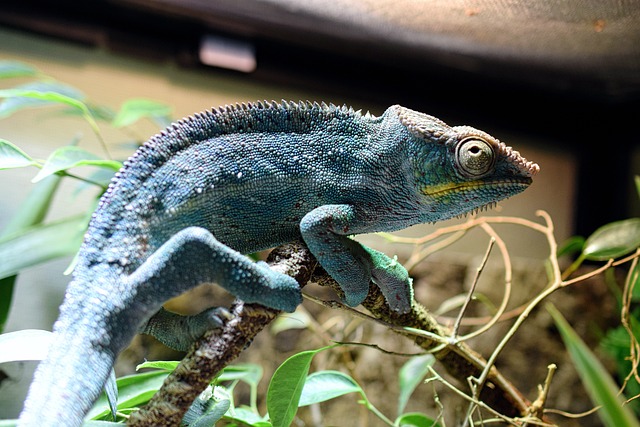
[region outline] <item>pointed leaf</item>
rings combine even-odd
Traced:
[[[0,233],[0,238],[9,235],[14,234],[31,226],[41,223],[49,209],[51,202],[60,182],[60,177],[51,177],[34,186],[25,200],[6,226]],[[0,279],[0,332],[4,331],[3,330],[9,314],[16,277],[15,275]]]
[[[20,206],[10,221],[0,233],[0,238],[13,234],[42,222],[49,210],[51,203],[60,183],[61,178],[57,176],[53,176],[31,187],[30,191],[25,200]]]
[[[270,423],[264,420],[265,419],[251,410],[251,409],[242,406],[234,408],[233,412],[226,415],[225,418],[227,420],[236,421],[241,423],[241,425],[246,425],[254,427],[271,427]]]
[[[18,276],[14,275],[0,279],[0,332],[1,334],[4,330],[9,314],[13,297],[13,293],[17,277]]]
[[[4,78],[25,77],[31,77],[39,75],[39,71],[34,67],[25,63],[17,61],[8,60],[0,61],[0,79]]]
[[[423,380],[429,371],[429,369],[435,362],[433,355],[427,354],[424,355],[413,357],[406,362],[400,370],[399,375],[399,379],[400,391],[398,399],[398,415],[403,412],[410,397],[416,388]]]
[[[547,308],[553,318],[571,358],[586,390],[594,404],[602,407],[596,412],[606,427],[640,427],[640,423],[628,406],[624,405],[625,398],[618,390],[616,385],[608,372],[596,357],[555,307],[550,304]]]
[[[195,400],[184,415],[180,425],[192,427],[213,427],[217,421],[223,417],[230,407],[230,399],[225,399],[217,400],[212,398],[213,393],[211,387],[207,387]]]
[[[629,219],[613,222],[599,228],[586,240],[583,252],[586,259],[598,261],[605,261],[611,258],[617,258],[625,255],[637,249],[640,245],[640,218],[631,218]]]
[[[573,236],[566,240],[563,244],[558,247],[556,256],[559,257],[566,255],[570,256],[581,252],[584,246],[585,242],[584,237],[580,236]]]
[[[85,97],[82,93],[75,88],[58,82],[47,81],[45,82],[38,82],[22,85],[12,89],[0,90],[0,98],[5,98],[0,104],[0,118],[9,116],[21,110],[59,104],[67,105],[85,112],[87,108],[82,101]]]
[[[210,427],[215,425],[215,423],[223,417],[230,407],[230,400],[221,400],[223,401],[216,402],[210,407],[208,411],[199,417],[189,424],[189,427]]]
[[[79,248],[87,225],[87,216],[83,214],[45,225],[37,225],[17,234],[13,234],[0,240],[0,278],[11,276],[16,274],[21,270],[56,258],[75,254]]]
[[[257,386],[263,375],[263,369],[260,365],[252,364],[238,364],[225,367],[221,373],[217,378],[218,382],[240,380],[252,386]]]
[[[109,407],[110,407],[112,419],[115,421],[117,416],[117,411],[118,393],[117,382],[114,369],[112,368],[109,375],[104,387],[104,391],[106,396]]]
[[[398,418],[394,425],[397,425],[399,427],[438,427],[441,425],[434,420],[421,413],[413,412],[415,413],[410,413],[404,414]]]
[[[0,335],[0,363],[31,360],[32,361],[38,361],[44,359],[47,353],[52,337],[52,332],[43,330],[28,329],[7,333]]]
[[[150,399],[159,389],[169,373],[162,371],[154,371],[150,372],[122,377],[116,380],[119,395],[118,410],[121,411],[125,409],[137,407],[147,403]],[[111,412],[106,395],[103,393],[96,403],[87,415],[87,418],[96,419],[105,419],[111,416]]]
[[[89,420],[83,422],[82,427],[123,427],[123,423],[119,423],[104,421],[99,421]],[[0,427],[17,427],[17,420],[0,420]]]
[[[112,125],[117,128],[128,126],[144,118],[149,118],[155,121],[160,121],[160,125],[166,125],[170,118],[172,111],[171,107],[162,103],[146,99],[131,99],[124,102],[113,120]]]
[[[356,381],[346,374],[338,371],[321,371],[310,374],[306,379],[299,402],[299,407],[305,406],[326,401],[343,395],[356,392],[361,393],[363,392],[361,388]]]
[[[110,160],[105,160],[87,151],[75,146],[65,146],[57,149],[51,154],[37,175],[33,178],[32,182],[37,182],[48,176],[74,167],[83,166],[96,166],[109,169],[113,171],[118,171],[122,166],[121,162]]]
[[[18,147],[10,142],[0,138],[0,170],[39,165],[38,162],[33,159]]]
[[[271,326],[269,330],[271,334],[275,335],[283,331],[291,329],[307,329],[312,322],[311,318],[307,312],[303,310],[297,310],[292,313],[287,313],[286,315],[278,316]]]
[[[89,420],[83,422],[82,427],[122,427],[124,423],[118,423],[114,422],[104,421]]]
[[[297,411],[299,401],[312,359],[317,353],[331,347],[325,347],[317,350],[305,351],[292,356],[282,363],[275,372],[268,387],[267,398],[267,408],[273,427],[289,427],[294,418]]]
[[[178,366],[179,362],[177,361],[146,361],[136,366],[136,371],[142,369],[149,368],[163,370],[168,372],[172,372]]]

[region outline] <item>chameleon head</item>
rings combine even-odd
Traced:
[[[400,121],[413,137],[414,154],[412,167],[420,199],[422,220],[427,222],[441,220],[478,210],[525,190],[532,183],[532,178],[539,170],[539,166],[535,163],[528,161],[516,151],[486,133],[468,126],[451,127],[433,117],[401,107],[398,107],[398,116]]]

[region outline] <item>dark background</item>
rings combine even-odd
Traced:
[[[632,176],[640,172],[632,159],[640,145],[637,127],[640,115],[640,2],[554,1],[506,6],[495,0],[467,2],[473,6],[460,7],[461,2],[426,2],[433,9],[415,10],[415,1],[379,1],[325,2],[326,6],[294,1],[56,1],[4,1],[0,12],[0,25],[63,39],[157,62],[172,61],[184,67],[204,67],[197,54],[204,35],[219,35],[248,43],[255,48],[258,67],[245,78],[345,95],[383,105],[400,104],[422,111],[438,111],[439,117],[454,115],[531,136],[540,141],[558,141],[575,155],[578,163],[575,234],[587,235],[604,223],[638,214],[638,202],[634,196]]]

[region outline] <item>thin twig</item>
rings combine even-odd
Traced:
[[[552,285],[543,291],[534,298],[516,320],[509,330],[498,344],[493,352],[488,359],[486,365],[481,374],[476,380],[476,387],[474,391],[474,399],[478,398],[482,390],[489,375],[490,370],[494,365],[497,358],[508,343],[536,306],[556,290],[560,288],[560,270],[557,264],[557,260],[554,262],[556,250],[556,243],[553,234],[553,228],[551,219],[547,214],[542,211],[538,211],[539,215],[544,217],[547,227],[537,227],[547,238],[549,246],[552,249],[549,256],[551,264],[555,264],[553,269],[555,277]],[[470,404],[467,414],[471,414],[474,410],[474,406]],[[465,420],[464,426],[467,425]]]
[[[475,291],[480,275],[484,269],[487,262],[496,239],[492,237],[489,242],[487,249],[483,258],[480,264],[477,268],[473,280],[466,298],[463,305],[460,310],[457,318],[454,324],[452,334],[453,337],[457,337],[460,326],[462,320]]]
[[[531,405],[529,409],[529,415],[534,418],[539,419],[544,412],[545,407],[552,380],[557,368],[556,364],[549,364],[547,374],[543,386],[538,385],[538,389],[539,393],[538,397]],[[530,423],[525,423],[522,427],[526,427]]]
[[[508,251],[504,242],[490,225],[485,223],[480,226],[492,239],[494,239],[500,251],[502,257],[505,270],[504,277],[504,289],[502,301],[496,312],[488,322],[480,328],[460,338],[462,340],[467,340],[477,336],[485,332],[496,324],[504,313],[510,299],[512,288],[512,263]]]

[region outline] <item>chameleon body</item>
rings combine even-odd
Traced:
[[[205,281],[218,283],[240,299],[291,312],[302,300],[296,281],[242,255],[302,238],[327,272],[340,284],[347,305],[356,306],[365,298],[371,279],[380,287],[391,308],[399,312],[409,311],[412,299],[411,280],[401,264],[349,238],[353,234],[398,230],[414,224],[444,220],[491,204],[525,190],[539,167],[488,134],[467,126],[451,127],[431,116],[393,105],[379,118],[345,107],[305,102],[260,102],[225,107],[197,114],[176,123],[149,140],[125,164],[102,197],[90,223],[61,311],[48,357],[39,364],[18,425],[23,426],[78,426],[101,392],[117,355],[165,301]]]

